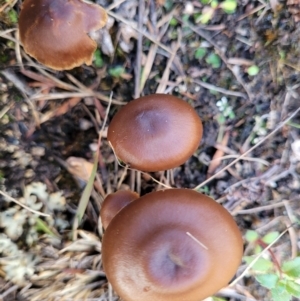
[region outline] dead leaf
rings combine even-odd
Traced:
[[[75,157],[69,157],[66,161],[68,171],[74,176],[86,182],[88,181],[91,175],[93,167],[93,163],[90,162],[83,158]]]
[[[54,117],[56,117],[62,115],[66,113],[80,102],[81,98],[77,97],[72,97],[74,98],[71,98],[60,106],[55,109],[55,110],[45,113],[42,117],[40,121],[40,123],[43,123]]]

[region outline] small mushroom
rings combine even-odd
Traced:
[[[26,52],[43,64],[56,70],[71,69],[84,63],[91,64],[94,52],[97,47],[97,43],[88,36],[90,32],[100,29],[106,24],[107,18],[107,13],[101,6],[79,0],[25,0],[22,5],[22,9],[19,18],[19,27],[20,39]]]
[[[139,198],[139,194],[135,192],[128,190],[121,190],[114,193],[109,194],[104,200],[101,207],[100,215],[102,223],[103,228],[106,229],[108,225],[116,214],[122,209],[135,199]]]
[[[227,285],[234,275],[241,261],[243,250],[243,243],[241,234],[234,220],[227,210],[210,198],[193,190],[181,189],[171,189],[150,193],[135,200],[122,209],[111,221],[107,228],[103,238],[102,249],[103,266],[108,279],[119,296],[125,301],[171,301],[199,301],[214,294],[223,287]]]
[[[133,168],[144,171],[157,171],[170,169],[178,166],[184,163],[195,151],[199,145],[202,135],[202,123],[196,111],[186,102],[174,96],[162,94],[153,94],[136,99],[130,102],[125,106],[115,115],[110,124],[108,130],[108,140],[111,144],[117,157]]]

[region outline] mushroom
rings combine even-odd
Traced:
[[[101,6],[79,0],[25,0],[22,5],[22,9],[19,18],[19,29],[20,39],[26,52],[43,64],[56,70],[71,69],[84,63],[88,65],[92,63],[93,54],[97,47],[96,42],[89,37],[89,33],[101,28],[106,24],[107,18],[107,13]]]
[[[119,296],[125,301],[199,301],[215,293],[227,284],[234,275],[241,261],[243,250],[243,243],[240,231],[231,215],[219,204],[209,197],[192,190],[182,189],[170,189],[150,193],[141,197],[130,203],[120,211],[111,221],[104,234],[102,245],[102,257],[104,270],[110,283]]]
[[[121,109],[114,117],[109,125],[107,137],[112,146],[117,157],[133,168],[144,171],[157,171],[170,169],[178,166],[184,163],[195,151],[199,145],[202,135],[203,130],[201,121],[195,110],[187,103],[181,99],[170,95],[160,94],[153,94],[136,99],[130,102]]]
[[[121,190],[114,193],[109,194],[104,200],[101,207],[100,215],[102,223],[103,228],[106,229],[108,225],[116,214],[123,208],[131,202],[136,199],[139,198],[139,194],[135,192],[128,190]]]

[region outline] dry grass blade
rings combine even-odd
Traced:
[[[15,104],[11,103],[9,104],[3,108],[0,112],[0,120],[14,105]]]
[[[143,36],[141,32],[138,33],[137,47],[136,56],[135,75],[135,90],[134,94],[135,98],[141,97],[140,96],[140,91],[141,93],[140,86],[141,64],[142,62],[142,46]],[[144,0],[139,0],[138,17],[138,27],[142,29],[143,23],[145,5]]]
[[[181,34],[182,33],[178,32],[178,39],[175,47],[175,50],[170,57],[168,61],[159,85],[156,90],[156,93],[164,93],[167,86],[168,81],[170,72],[170,70],[172,63],[175,58],[177,52],[180,46],[181,36]]]
[[[152,44],[149,49],[146,62],[144,67],[141,73],[140,88],[139,86],[140,91],[142,91],[149,76],[153,65],[157,50],[158,50],[158,45],[154,44]]]
[[[89,179],[80,199],[79,203],[74,220],[72,228],[73,234],[73,240],[76,240],[76,231],[81,221],[89,201],[93,187],[97,169],[98,163],[98,152],[100,151],[97,151],[94,156],[94,159],[92,172]]]
[[[79,203],[76,213],[72,228],[73,234],[73,240],[77,239],[76,238],[78,225],[79,225],[81,221],[89,201],[92,191],[96,175],[98,164],[100,148],[100,146],[102,135],[107,119],[112,101],[112,93],[111,95],[109,105],[108,105],[105,118],[103,122],[101,130],[99,134],[98,141],[98,147],[94,157],[93,168],[89,179],[81,197]]]
[[[261,140],[257,143],[251,148],[241,155],[236,159],[230,163],[229,164],[214,175],[203,182],[194,188],[194,190],[198,190],[212,180],[225,171],[230,167],[246,156],[260,145],[264,143],[265,141],[271,137],[278,131],[294,117],[295,117],[300,110],[300,108],[299,108],[287,118],[278,125],[272,132],[267,135]]]
[[[12,37],[7,36],[8,34],[13,32],[17,30],[16,28],[11,28],[13,29],[3,30],[5,31],[0,31],[0,37],[6,38],[9,39]]]

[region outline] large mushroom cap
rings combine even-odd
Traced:
[[[88,33],[95,30],[99,29],[105,25],[107,20],[107,15],[104,9],[98,5],[89,3],[79,0],[24,0],[19,18],[19,25],[20,39],[27,53],[45,65],[57,70],[71,69],[84,63],[91,64],[94,51],[96,50],[97,44],[89,37]]]
[[[170,169],[178,166],[184,163],[195,151],[199,145],[202,135],[202,124],[200,119],[195,110],[186,102],[174,96],[162,94],[153,94],[131,101],[116,114],[110,124],[108,131],[108,138],[116,154],[121,160],[130,165],[130,167],[145,171],[156,171]]]
[[[124,301],[199,301],[215,293],[229,282],[234,275],[241,261],[243,250],[243,241],[237,225],[229,213],[220,205],[210,198],[194,191],[182,189],[172,189],[150,193],[130,203],[117,214],[108,226],[103,238],[102,251],[103,266],[108,279],[116,291]]]

